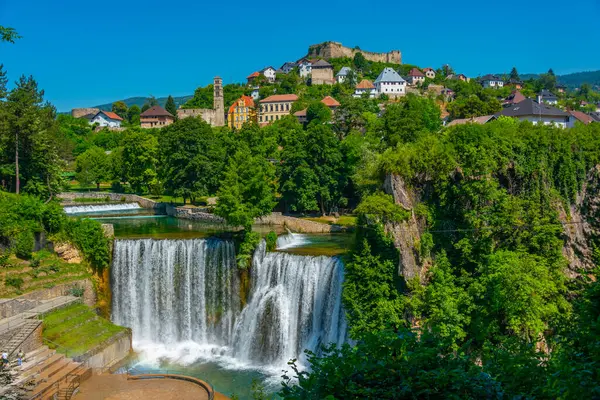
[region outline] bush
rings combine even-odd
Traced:
[[[276,250],[277,242],[277,235],[274,231],[270,231],[266,236],[266,245],[267,251],[272,251]]]
[[[53,202],[46,205],[43,213],[42,220],[45,230],[49,233],[55,233],[59,232],[62,228],[64,224],[66,217],[62,206],[59,203]]]
[[[83,297],[84,293],[84,288],[78,287],[73,287],[67,291],[68,294],[75,297]]]
[[[17,234],[14,245],[15,251],[16,256],[22,259],[30,259],[34,246],[34,237],[33,233],[29,230],[25,230]]]
[[[5,268],[10,266],[12,264],[9,262],[10,256],[10,252],[7,250],[3,252],[0,252],[0,267]]]
[[[101,224],[97,221],[89,219],[73,219],[68,222],[66,229],[67,236],[83,254],[94,270],[98,272],[103,270],[109,263],[110,259],[109,244],[109,240],[104,234]]]
[[[5,283],[7,286],[11,286],[17,289],[17,290],[21,290],[22,285],[24,284],[24,280],[21,278],[17,276],[11,275],[5,277]]]
[[[260,241],[260,236],[257,232],[249,231],[244,231],[243,235],[243,239],[239,247],[238,255],[236,259],[237,260],[238,268],[242,269],[246,269],[250,266],[250,262],[254,251],[258,245]]]
[[[35,269],[39,267],[41,263],[41,259],[39,257],[35,256],[33,256],[30,261],[30,267]]]

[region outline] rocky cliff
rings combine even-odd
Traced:
[[[413,189],[409,188],[403,178],[397,175],[387,175],[384,184],[384,191],[392,195],[396,204],[411,212],[411,215],[409,219],[400,223],[386,223],[385,228],[386,232],[391,234],[394,240],[395,247],[399,250],[399,257],[398,274],[408,281],[417,277],[422,281],[426,272],[425,263],[421,258],[419,254],[419,248],[423,224],[416,216],[414,210],[419,201],[419,196]]]
[[[563,253],[569,263],[569,268],[568,272],[571,277],[575,277],[583,271],[587,271],[594,267],[593,252],[592,242],[597,240],[600,236],[600,164],[589,171],[581,190],[576,199],[575,204],[571,205],[568,213],[561,204],[558,207],[561,221],[564,225],[563,233],[565,242],[563,249]]]

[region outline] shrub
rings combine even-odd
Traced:
[[[276,249],[277,243],[277,235],[274,231],[270,231],[266,236],[266,245],[267,251],[273,251]]]
[[[68,237],[83,254],[94,270],[101,271],[109,264],[110,259],[109,244],[109,240],[104,234],[101,224],[97,221],[89,219],[74,219],[69,221],[66,231]]]
[[[31,255],[34,245],[34,237],[33,233],[29,230],[25,230],[18,233],[16,237],[14,246],[15,248],[15,252],[16,256],[22,259],[30,259]]]
[[[85,289],[80,287],[76,286],[78,287],[74,287],[68,290],[67,293],[68,294],[75,297],[83,297]]]
[[[55,233],[59,232],[62,228],[66,219],[66,216],[62,207],[59,203],[53,202],[46,205],[43,213],[42,220],[45,230],[49,233]]]
[[[239,247],[238,255],[236,259],[237,260],[238,268],[242,269],[246,269],[249,267],[252,256],[254,251],[258,245],[260,241],[260,236],[257,232],[249,231],[244,231],[243,235],[243,239]]]
[[[10,253],[7,249],[6,251],[0,252],[0,267],[5,268],[10,266],[11,264],[9,261],[10,257]]]
[[[24,283],[24,280],[21,278],[17,276],[11,275],[5,277],[5,283],[7,286],[11,286],[17,289],[19,291]]]
[[[35,269],[39,267],[41,263],[41,261],[40,257],[37,256],[33,256],[30,261],[30,267]]]

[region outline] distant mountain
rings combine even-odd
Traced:
[[[147,97],[132,97],[123,100],[128,107],[135,105],[139,106],[141,108],[147,101]],[[194,96],[189,94],[188,96],[174,97],[175,104],[178,106],[182,105]],[[112,109],[112,103],[101,104],[93,107],[98,108],[102,110],[109,111]],[[157,99],[160,106],[164,107],[167,101],[167,97],[162,97]]]
[[[590,71],[580,72],[562,75],[557,75],[557,81],[563,84],[570,89],[574,89],[580,87],[583,83],[587,83],[591,85],[596,87],[600,87],[600,70],[596,71]],[[520,76],[522,80],[526,80],[532,78],[538,78],[540,74],[521,74]]]

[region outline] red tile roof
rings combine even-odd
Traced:
[[[255,72],[251,74],[246,78],[248,79],[252,79],[260,76],[260,73],[259,72]]]
[[[167,116],[173,118],[175,117],[163,108],[158,105],[155,105],[141,114],[140,117],[152,117]]]
[[[432,68],[428,67],[423,70],[425,71],[434,71],[434,72],[436,71]]]
[[[425,76],[421,71],[416,68],[412,68],[408,74],[408,76],[420,77],[424,77]]]
[[[260,103],[281,102],[292,102],[297,100],[298,96],[294,94],[284,94],[282,95],[273,95],[266,98],[262,100],[260,100]]]
[[[340,105],[340,103],[336,100],[333,98],[329,96],[327,96],[321,100],[322,103],[329,107],[339,107]]]
[[[583,123],[587,125],[588,124],[595,121],[592,117],[580,111],[569,111],[570,114],[578,120]]]
[[[374,89],[375,87],[371,81],[364,79],[355,87],[358,89]]]
[[[253,107],[255,106],[253,98],[249,96],[242,95],[239,99],[238,99],[231,105],[229,109],[229,113],[233,113],[239,101],[239,100],[243,100],[244,104],[244,106],[249,107]]]
[[[307,109],[303,109],[303,110],[298,111],[293,114],[294,116],[299,117],[306,117],[307,113]]]
[[[100,111],[103,113],[108,117],[111,119],[122,121],[124,119],[120,117],[120,116],[113,112],[105,111]]]

